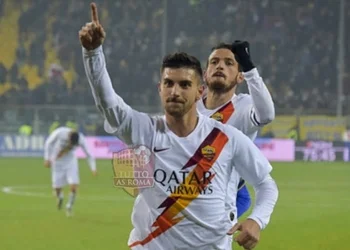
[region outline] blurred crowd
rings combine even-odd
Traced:
[[[159,68],[163,54],[180,50],[191,53],[200,58],[204,66],[211,47],[221,41],[228,42],[244,39],[250,41],[253,59],[272,94],[277,110],[317,110],[322,109],[335,110],[338,78],[337,68],[338,52],[339,0],[317,0],[195,0],[102,0],[97,2],[100,19],[107,33],[107,37],[104,46],[108,69],[114,86],[127,103],[136,107],[152,107],[158,105],[156,85],[159,79]],[[0,46],[0,104],[40,104],[93,105],[93,100],[85,75],[78,35],[78,31],[85,23],[91,21],[89,3],[82,0],[69,1],[23,0],[14,1],[4,0],[0,2],[0,33],[5,41]],[[350,62],[350,34],[345,35],[345,57],[344,96],[350,96],[349,66]],[[350,23],[350,4],[346,3],[345,26]]]

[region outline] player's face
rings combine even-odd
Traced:
[[[165,68],[163,72],[161,77],[161,81],[159,85],[159,92],[163,107],[168,114],[175,117],[183,117],[191,108],[195,108],[195,104],[197,100],[199,100],[203,91],[203,87],[200,83],[200,78],[198,74],[195,70],[186,68],[180,68],[176,69],[170,68]]]
[[[204,75],[204,79],[207,84],[209,89],[213,91],[217,91],[225,93],[229,91],[235,87],[235,86],[243,81],[243,75],[239,71],[239,66],[233,54],[230,50],[224,48],[222,49],[218,49],[213,51],[209,57],[208,62],[208,66]]]

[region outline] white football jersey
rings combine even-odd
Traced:
[[[223,105],[215,109],[211,110],[206,108],[204,103],[207,96],[205,96],[197,102],[197,110],[202,114],[208,117],[210,117],[220,122],[231,125],[241,131],[252,140],[255,140],[259,128],[259,124],[255,116],[252,99],[250,95],[246,94],[241,94],[237,95],[234,95],[230,101]]]
[[[154,179],[155,183],[154,187],[142,189],[135,202],[132,219],[134,227],[130,236],[129,243],[130,247],[154,250],[159,249],[227,249],[227,239],[226,235],[232,224],[229,213],[225,208],[226,191],[232,172],[238,173],[246,178],[250,183],[257,184],[265,178],[271,170],[271,166],[249,139],[236,129],[199,114],[198,126],[188,137],[178,137],[167,128],[164,116],[153,118],[147,115],[133,110],[120,100],[117,109],[111,109],[105,113],[110,115],[107,119],[106,127],[107,131],[112,132],[127,143],[133,145],[144,145],[153,151],[155,159]],[[119,117],[124,119],[119,125],[112,121],[112,117]],[[120,113],[122,108],[128,113]],[[238,177],[237,181],[234,186],[238,187]]]
[[[249,72],[243,73],[247,82],[250,94],[240,94],[236,95],[234,94],[231,100],[215,109],[207,109],[205,105],[206,95],[197,102],[197,111],[208,117],[210,117],[218,121],[232,126],[241,131],[253,141],[256,139],[260,127],[266,124],[259,122],[259,118],[265,121],[269,121],[274,115],[274,105],[271,96],[262,79],[259,75],[257,70],[255,68]],[[232,181],[229,185],[227,191],[226,207],[231,211],[236,211],[236,196],[232,194],[237,187],[236,185],[236,181]],[[237,178],[237,176],[233,174],[231,179]],[[255,106],[260,109],[256,111]]]
[[[147,114],[136,111],[129,106],[113,91],[112,84],[107,71],[102,46],[89,52],[84,51],[84,65],[96,104],[105,118],[105,130],[117,136],[129,145],[144,145],[153,152],[155,161],[154,168],[154,186],[142,189],[135,201],[132,214],[133,229],[130,235],[128,243],[130,248],[134,250],[183,250],[188,249],[207,250],[212,249],[227,250],[232,248],[226,233],[232,226],[232,221],[225,207],[227,188],[233,172],[253,185],[257,185],[267,178],[272,168],[267,160],[249,138],[234,127],[220,123],[208,117],[198,114],[198,124],[192,133],[186,137],[178,137],[166,125],[165,117],[152,117]],[[269,219],[270,211],[258,212],[250,216],[265,222]],[[231,195],[235,196],[237,192],[237,187]]]
[[[223,105],[215,109],[211,110],[207,109],[204,104],[206,97],[201,98],[197,103],[197,110],[202,114],[223,123],[228,124],[238,129],[248,136],[252,141],[256,138],[258,131],[258,124],[255,122],[253,104],[250,95],[244,94],[240,94],[238,95],[234,95],[230,101]],[[226,204],[226,208],[228,212],[237,213],[236,203],[236,199],[235,190],[237,190],[238,185],[237,178],[239,182],[240,177],[235,174],[237,173],[232,173],[231,180],[229,184],[227,189]],[[234,220],[232,223],[235,224]]]
[[[79,132],[79,138],[78,145],[72,147],[70,146],[69,135],[73,130],[67,127],[59,127],[50,134],[45,143],[44,154],[44,160],[50,160],[55,168],[69,168],[73,166],[70,164],[65,164],[77,159],[75,155],[75,151],[77,147],[81,146],[86,155],[91,169],[94,170],[96,169],[95,161],[90,152],[86,144],[85,138],[83,134]]]

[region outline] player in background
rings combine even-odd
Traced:
[[[133,229],[129,238],[129,247],[134,250],[142,249],[155,250],[195,249],[199,250],[212,249],[230,250],[231,245],[226,234],[240,231],[236,239],[246,249],[253,249],[259,240],[258,232],[268,224],[278,197],[278,189],[270,174],[272,167],[256,146],[242,133],[236,129],[199,114],[196,108],[196,102],[200,99],[203,92],[201,81],[203,75],[200,63],[197,59],[184,53],[176,53],[165,57],[161,69],[161,80],[158,89],[166,116],[154,117],[134,110],[115,93],[106,66],[102,45],[106,35],[98,19],[96,4],[91,4],[91,22],[86,24],[79,32],[79,38],[83,48],[83,60],[86,73],[96,105],[105,119],[105,130],[117,136],[129,145],[143,145],[153,150],[155,156],[154,187],[141,189],[135,201],[132,216]],[[255,188],[257,201],[250,217],[234,229],[225,208],[226,187],[233,172],[245,178]],[[236,195],[236,189],[231,195]]]
[[[265,125],[273,121],[275,114],[274,104],[270,94],[251,58],[249,51],[249,43],[246,41],[236,41],[232,44],[221,43],[213,47],[208,59],[204,79],[207,86],[207,90],[202,99],[197,102],[197,108],[200,113],[235,127],[240,130],[253,141],[254,141],[260,128]],[[239,183],[239,190],[236,198],[230,194],[230,189],[228,189],[227,200],[228,209],[232,209],[233,204],[232,200],[236,199],[237,208],[239,217],[248,210],[251,204],[250,196],[244,180],[242,178]],[[250,94],[235,94],[237,86],[244,81],[246,80]]]
[[[75,149],[80,146],[86,154],[88,163],[93,174],[95,177],[97,175],[96,164],[95,160],[92,156],[86,144],[83,134],[79,133],[72,129],[67,127],[59,127],[50,134],[45,143],[44,156],[45,163],[44,164],[46,168],[51,168],[52,182],[52,187],[55,189],[57,198],[57,206],[60,211],[62,207],[64,195],[63,194],[63,186],[70,185],[70,192],[68,201],[66,205],[66,212],[67,216],[72,216],[72,210],[80,180],[79,175],[78,159],[75,155]]]

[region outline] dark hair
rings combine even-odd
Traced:
[[[178,52],[176,53],[170,54],[164,57],[161,68],[161,73],[163,72],[165,68],[187,68],[192,69],[196,71],[200,77],[201,80],[203,76],[203,73],[200,61],[195,57],[183,52]]]
[[[222,42],[216,45],[217,46],[212,47],[211,52],[211,53],[216,50],[221,49],[227,49],[231,51],[232,51],[232,44],[229,44]],[[242,70],[241,66],[242,65],[238,64],[238,69],[240,73]],[[208,68],[209,63],[208,59],[207,61],[206,68]]]
[[[79,133],[77,132],[72,132],[70,136],[70,141],[72,145],[77,145],[79,141]]]
[[[232,50],[232,45],[230,44],[224,43],[222,42],[216,45],[217,46],[212,47],[211,52],[215,51],[213,50],[221,49],[225,49]]]

